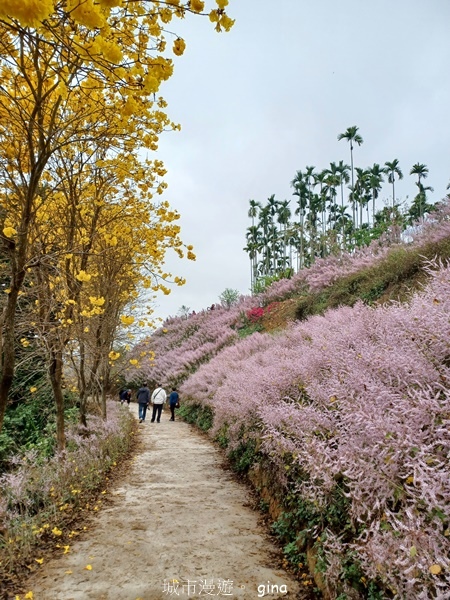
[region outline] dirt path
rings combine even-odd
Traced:
[[[278,568],[279,554],[264,530],[258,523],[258,516],[249,506],[249,494],[245,487],[234,480],[231,474],[221,468],[222,459],[218,450],[190,425],[180,421],[170,422],[167,409],[160,424],[147,421],[139,426],[143,449],[133,461],[127,474],[110,492],[110,502],[98,514],[85,539],[74,542],[68,553],[44,563],[37,574],[27,583],[36,600],[157,600],[165,598],[238,598],[248,600],[259,598],[302,598],[298,585],[289,574]],[[131,411],[136,412],[136,405],[131,405]]]

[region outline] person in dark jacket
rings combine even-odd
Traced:
[[[142,387],[138,389],[137,395],[139,422],[140,423],[144,422],[145,420],[147,409],[150,399],[150,391],[145,382]]]
[[[127,405],[129,405],[131,400],[131,390],[129,389],[125,389],[127,390],[123,390],[120,394],[120,400],[121,404],[127,403]]]
[[[169,405],[171,413],[171,417],[170,420],[173,421],[175,420],[175,408],[180,406],[179,405],[179,395],[175,388],[172,388],[172,392],[170,393],[169,400]]]

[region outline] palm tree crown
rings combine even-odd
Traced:
[[[338,141],[345,139],[350,142],[350,146],[351,152],[353,149],[353,143],[357,143],[360,146],[363,142],[363,138],[357,133],[359,128],[356,126],[352,126],[347,128],[345,132],[338,135]]]
[[[410,171],[411,176],[412,175],[417,175],[418,177],[418,182],[420,185],[422,177],[424,180],[428,175],[429,171],[427,166],[423,164],[417,163],[415,164],[414,164]]]

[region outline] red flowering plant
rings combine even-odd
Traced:
[[[251,309],[246,313],[246,314],[248,322],[252,323],[256,323],[260,322],[265,312],[263,307],[255,307]]]

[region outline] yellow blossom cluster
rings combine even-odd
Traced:
[[[133,316],[129,315],[121,315],[120,320],[123,325],[127,326],[133,324],[135,319],[134,318]]]
[[[83,281],[87,282],[91,280],[92,275],[91,275],[87,273],[83,270],[82,270],[76,275],[76,279],[83,282]]]
[[[173,47],[173,53],[178,56],[180,56],[184,53],[186,45],[185,41],[181,38],[177,38],[174,42]]]

